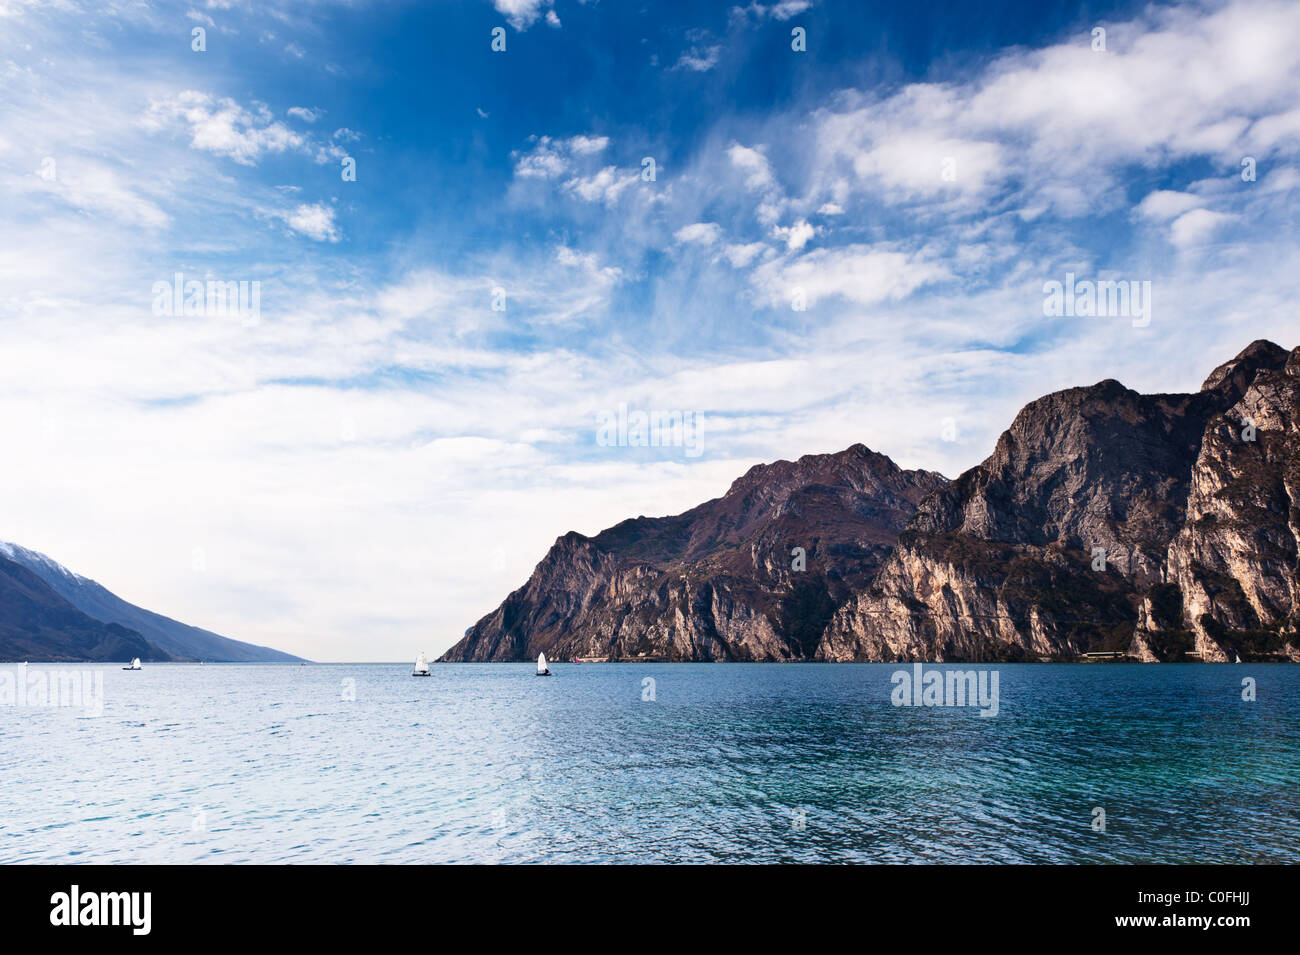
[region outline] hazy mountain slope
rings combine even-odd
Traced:
[[[0,542],[0,555],[20,564],[38,576],[56,592],[75,607],[96,620],[119,624],[137,632],[175,658],[219,662],[297,662],[300,658],[272,649],[237,641],[138,607],[118,597],[94,581],[76,574],[44,555],[13,544]]]
[[[87,661],[127,661],[137,656],[144,660],[167,660],[168,654],[144,639],[140,634],[114,623],[104,623],[83,613],[49,587],[40,577],[16,562],[0,556],[0,660],[44,662]]]

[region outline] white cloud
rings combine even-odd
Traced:
[[[745,185],[751,190],[763,190],[772,187],[775,181],[771,166],[761,149],[748,147],[738,144],[734,144],[728,149],[727,153],[733,165],[746,174]]]
[[[561,146],[573,155],[582,156],[589,155],[604,151],[608,147],[609,141],[607,136],[595,136],[577,135],[563,141]]]
[[[793,251],[801,250],[813,236],[817,230],[804,220],[800,220],[790,227],[775,227],[772,231],[773,236],[784,241],[788,250]]]
[[[582,253],[567,246],[561,246],[557,249],[556,260],[564,265],[584,269],[588,274],[611,282],[616,281],[622,276],[622,271],[619,267],[602,266],[598,255],[592,252]]]
[[[1157,190],[1148,194],[1138,205],[1136,211],[1139,216],[1158,221],[1167,221],[1201,205],[1201,199],[1188,193],[1171,190]]]
[[[536,178],[547,179],[556,178],[573,169],[577,160],[597,154],[605,150],[609,143],[608,137],[577,135],[566,139],[554,139],[548,136],[530,137],[533,147],[526,151],[514,151],[511,157],[515,159],[515,175],[519,178]]]
[[[530,149],[512,151],[515,177],[519,180],[548,180],[563,179],[559,187],[564,194],[586,202],[613,205],[641,176],[640,170],[622,170],[613,165],[596,166],[597,157],[609,148],[609,137],[601,135],[578,135],[559,139],[544,135],[529,137]]]
[[[1194,209],[1176,217],[1170,227],[1171,241],[1176,245],[1182,247],[1200,244],[1208,240],[1213,232],[1235,219],[1233,215],[1205,209]]]
[[[190,89],[174,96],[157,99],[151,103],[145,121],[147,128],[161,129],[179,121],[187,131],[194,148],[226,156],[243,165],[253,165],[265,155],[306,149],[310,142],[308,138],[272,118],[268,109],[261,105],[248,110],[229,98],[218,98]]]
[[[680,243],[710,245],[717,242],[722,234],[722,230],[716,223],[706,222],[700,222],[687,225],[677,230],[674,235],[675,239]]]
[[[769,249],[763,242],[752,242],[754,243],[728,245],[723,249],[723,254],[734,268],[745,268],[759,256]]]
[[[335,223],[335,213],[333,209],[322,204],[301,204],[281,216],[293,230],[318,241],[337,242],[340,236]]]
[[[621,173],[615,166],[607,166],[590,176],[579,176],[566,181],[563,186],[564,190],[570,194],[589,202],[603,202],[609,205],[616,201],[627,188],[637,182],[639,177],[637,173]]]
[[[993,142],[957,138],[924,128],[942,119],[950,111],[945,93],[928,88],[913,88],[882,111],[870,108],[839,115],[824,114],[818,127],[818,162],[823,170],[847,173],[852,183],[891,204],[912,200],[977,195],[1001,179],[1010,168],[1003,160],[1001,147]]]
[[[542,16],[542,11],[551,6],[553,0],[493,0],[493,4],[496,10],[506,17],[508,23],[515,29],[522,32],[526,30]],[[553,26],[558,26],[558,19],[555,15],[553,10],[548,10],[546,21]],[[551,17],[555,17],[555,22],[551,23]]]
[[[870,305],[902,299],[919,288],[949,278],[951,274],[947,268],[923,255],[911,254],[885,246],[874,247],[858,244],[832,249],[819,249],[793,260],[776,260],[760,266],[754,273],[754,281],[774,305],[789,307],[794,290],[801,290],[809,309],[824,299],[837,297],[858,305]]]
[[[514,171],[517,178],[555,178],[567,170],[568,164],[565,158],[556,150],[550,147],[549,143],[544,136],[542,141],[534,150],[517,158]]]
[[[1300,171],[1293,167],[1281,167],[1268,172],[1261,184],[1262,190],[1266,193],[1288,192],[1300,186]]]
[[[1252,124],[1245,137],[1250,148],[1270,151],[1288,147],[1294,149],[1300,142],[1300,107],[1289,111],[1275,114],[1257,120]]]
[[[856,191],[886,203],[957,200],[968,204],[1000,188],[1016,189],[1024,206],[1073,217],[1123,202],[1115,186],[1126,165],[1203,158],[1235,170],[1242,156],[1300,142],[1300,111],[1293,106],[1300,73],[1300,6],[1268,0],[1244,0],[1208,10],[1192,7],[1153,7],[1128,24],[1110,26],[1107,53],[1094,52],[1085,33],[1041,49],[1012,49],[962,81],[914,83],[884,97],[852,92],[814,114],[811,127],[816,139],[811,187],[839,203]],[[949,158],[956,176],[947,181],[940,173]]]
[[[757,19],[770,18],[784,21],[808,10],[813,5],[811,0],[779,0],[775,3],[765,5],[755,0],[744,7],[733,7],[733,15],[750,15]]]
[[[721,52],[721,48],[718,44],[705,47],[693,47],[682,53],[673,69],[682,69],[695,72],[707,72],[717,65]]]
[[[323,115],[325,111],[319,108],[299,107],[291,107],[286,111],[287,115],[300,119],[305,122],[309,123],[313,123]]]

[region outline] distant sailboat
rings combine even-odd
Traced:
[[[1234,662],[1237,663],[1241,663],[1242,661],[1238,653],[1237,655],[1236,653]]]
[[[537,676],[550,676],[551,674],[544,653],[540,653],[537,662]]]
[[[413,677],[426,677],[430,676],[429,665],[425,653],[421,650],[415,662],[413,672]]]
[[[130,665],[122,668],[124,670],[137,671],[142,669],[140,658],[133,658]]]

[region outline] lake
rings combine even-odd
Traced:
[[[895,706],[893,675],[906,664],[552,664],[553,678],[536,678],[532,664],[435,665],[428,679],[412,678],[407,664],[148,665],[138,673],[105,666],[30,666],[26,704],[13,695],[20,668],[7,664],[9,694],[0,706],[0,760],[6,768],[0,827],[0,862],[172,863],[671,862],[1238,863],[1300,862],[1300,667],[1288,664],[1116,664],[926,665],[926,670],[997,670],[997,714],[983,717],[978,706]],[[101,705],[49,705],[38,690],[77,674],[102,687]],[[1254,680],[1255,700],[1242,700],[1244,679]]]

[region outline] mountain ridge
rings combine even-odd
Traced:
[[[559,536],[527,582],[442,656],[443,660],[517,660],[544,652],[558,660],[575,656],[662,657],[673,659],[773,660],[806,658],[833,607],[867,579],[921,498],[947,479],[933,472],[901,470],[890,459],[859,444],[838,452],[755,466],[735,480],[725,494],[675,516],[627,519],[590,537],[572,532]]]
[[[1300,352],[1260,339],[1212,370],[1197,392],[1142,395],[1113,379],[1053,392],[1024,405],[986,459],[951,481],[930,472],[908,471],[859,444],[836,453],[756,465],[737,478],[723,496],[671,517],[629,519],[591,536],[562,534],[525,583],[443,655],[443,661],[580,656],[615,659],[1017,660],[1076,659],[1085,652],[1108,651],[1147,660],[1252,656],[1300,659],[1296,636],[1300,581],[1296,558],[1300,527],[1300,444],[1295,408],[1300,402]],[[783,552],[812,540],[805,574],[791,570]],[[1253,422],[1250,440],[1232,439],[1248,419]]]

